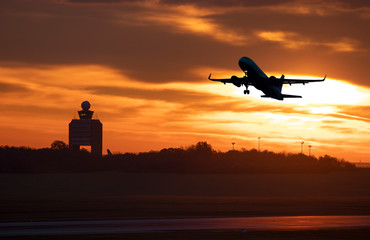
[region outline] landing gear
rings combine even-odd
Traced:
[[[245,91],[244,89],[244,94],[250,94],[250,92],[247,88]]]

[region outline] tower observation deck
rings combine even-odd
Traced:
[[[78,150],[80,149],[80,146],[91,146],[91,153],[98,156],[102,156],[102,123],[97,119],[92,119],[94,111],[89,110],[91,106],[87,100],[81,103],[82,110],[78,111],[79,117],[81,119],[73,119],[69,124],[69,145],[71,149]]]

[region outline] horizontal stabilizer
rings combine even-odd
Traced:
[[[282,94],[282,97],[285,98],[302,98],[302,96],[294,95],[292,95]]]
[[[264,95],[260,96],[263,98],[274,98],[279,100],[283,100],[285,98],[302,98],[302,96],[294,95],[281,94],[281,98],[279,97],[275,97]]]

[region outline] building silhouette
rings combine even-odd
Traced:
[[[82,110],[78,111],[79,117],[81,119],[73,119],[69,124],[69,145],[72,150],[78,151],[80,148],[80,146],[91,146],[91,153],[98,156],[102,156],[102,123],[97,119],[92,119],[94,111],[89,110],[91,105],[87,100],[81,103]]]

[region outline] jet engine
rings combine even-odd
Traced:
[[[242,83],[241,79],[240,79],[236,76],[232,76],[231,79],[233,84],[237,87],[241,87]]]

